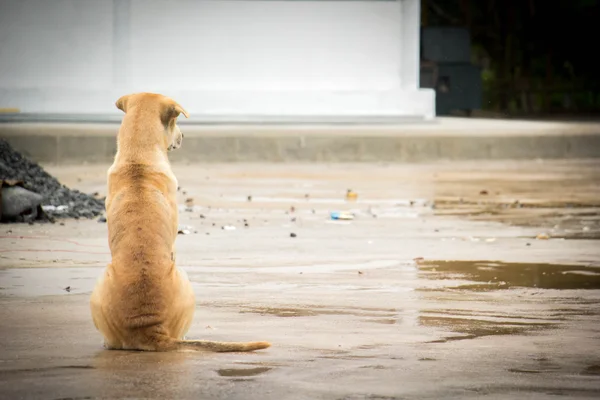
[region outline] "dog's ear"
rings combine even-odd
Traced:
[[[161,120],[165,126],[169,124],[171,120],[176,119],[181,113],[187,118],[189,118],[189,115],[182,106],[177,103],[173,101],[169,101],[164,103],[163,102],[163,106],[161,114]]]
[[[117,100],[115,104],[117,108],[121,110],[125,113],[127,112],[127,103],[130,96],[131,95],[124,95]]]

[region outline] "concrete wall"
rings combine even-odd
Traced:
[[[253,118],[270,117],[338,117],[409,116],[434,117],[434,92],[418,89],[419,41],[419,0],[377,1],[337,1],[197,0],[2,0],[0,4],[0,36],[4,39],[0,47],[0,107],[18,107],[24,112],[53,113],[116,113],[113,105],[116,98],[125,93],[137,91],[155,91],[173,96],[196,117],[232,116]]]

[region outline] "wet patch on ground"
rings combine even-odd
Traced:
[[[442,343],[450,341],[470,339],[474,339],[486,336],[507,335],[523,335],[535,331],[557,327],[555,323],[541,322],[522,322],[510,321],[490,320],[471,318],[460,318],[450,315],[446,316],[432,315],[423,315],[418,318],[420,326],[433,327],[451,331],[459,335],[453,335],[445,336],[439,339],[430,341],[430,343]]]
[[[429,342],[438,343],[491,336],[530,335],[546,330],[555,329],[577,318],[593,316],[599,300],[595,295],[585,300],[587,304],[582,304],[583,299],[579,292],[589,292],[600,289],[600,267],[594,266],[530,263],[511,263],[496,261],[458,261],[418,260],[419,278],[435,283],[435,287],[420,287],[416,291],[422,294],[424,300],[431,301],[433,307],[419,310],[418,322],[420,326],[442,330],[439,338]],[[524,312],[518,304],[524,306],[530,302],[534,295],[545,300],[548,306],[535,311]],[[465,301],[476,302],[479,306],[469,309],[462,305]],[[510,298],[497,292],[511,291],[515,294]],[[442,304],[447,304],[442,308],[436,308]],[[444,331],[452,332],[449,336]]]
[[[89,365],[66,365],[62,366],[45,367],[37,368],[29,368],[21,369],[1,370],[0,375],[20,374],[25,373],[40,373],[49,371],[65,369],[69,370],[80,370],[93,369],[96,367]]]
[[[369,308],[353,307],[353,308],[312,305],[308,305],[303,307],[262,307],[242,306],[240,313],[254,313],[262,315],[271,315],[279,317],[312,317],[324,315],[343,315],[370,318],[366,321],[384,324],[393,324],[398,316],[399,311],[395,309],[381,308]]]
[[[583,375],[587,375],[600,376],[600,365],[590,365],[586,367],[582,372]]]
[[[0,291],[0,296],[14,297],[15,296],[33,297],[55,295],[91,293],[98,277],[102,274],[103,268],[96,268],[83,267],[79,268],[14,268],[0,269],[0,284],[4,290]]]
[[[271,370],[271,367],[258,367],[254,368],[237,368],[221,369],[217,370],[218,376],[229,377],[248,377],[260,375]]]
[[[590,266],[523,263],[509,263],[493,261],[427,261],[419,262],[420,276],[427,279],[442,280],[469,281],[474,283],[459,284],[453,288],[476,291],[499,290],[523,287],[527,288],[550,289],[600,289],[600,267]]]
[[[434,215],[458,217],[481,221],[491,221],[519,227],[535,227],[548,232],[552,238],[563,239],[577,239],[596,240],[600,239],[600,203],[593,201],[578,202],[574,201],[507,201],[500,199],[483,200],[479,199],[446,198],[433,200]]]

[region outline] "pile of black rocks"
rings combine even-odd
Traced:
[[[104,213],[104,201],[93,196],[70,189],[62,184],[37,164],[29,160],[16,151],[4,140],[0,138],[0,180],[18,180],[23,182],[26,189],[44,196],[43,205],[52,207],[43,207],[48,217],[67,218],[93,218]]]

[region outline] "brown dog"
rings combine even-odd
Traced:
[[[112,260],[99,280],[91,296],[91,310],[94,324],[104,337],[105,347],[111,349],[162,351],[191,349],[222,352],[235,351],[251,351],[270,347],[269,342],[223,342],[182,340],[192,322],[195,306],[194,294],[186,273],[175,267],[174,246],[178,228],[177,181],[171,170],[166,151],[181,147],[183,135],[176,124],[177,117],[182,114],[188,117],[187,112],[172,99],[158,94],[140,93],[121,97],[115,105],[126,113],[117,137],[118,150],[113,164],[108,171],[108,195],[106,199],[106,211]]]

